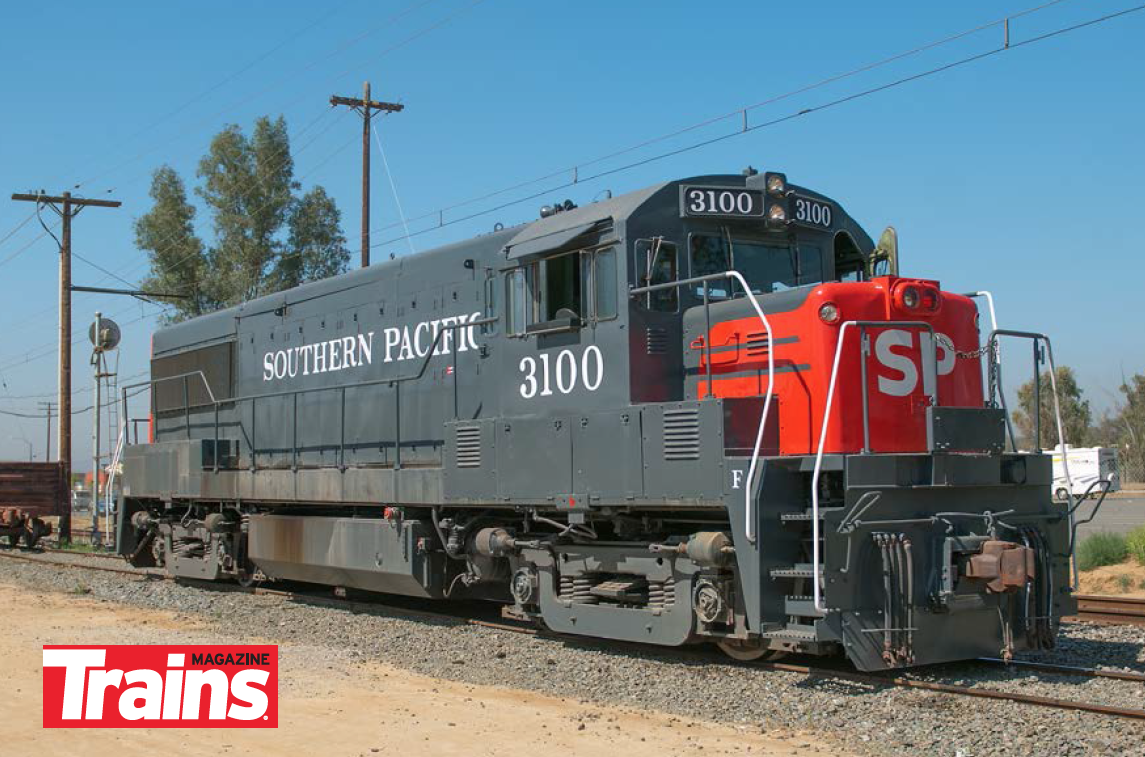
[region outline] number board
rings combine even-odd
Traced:
[[[834,207],[829,203],[793,194],[791,198],[791,220],[795,223],[819,229],[832,229]]]
[[[764,192],[757,190],[745,189],[741,187],[681,186],[681,217],[763,217],[765,212]]]

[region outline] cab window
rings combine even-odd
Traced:
[[[636,261],[644,266],[643,284],[647,286],[667,284],[678,280],[678,249],[676,244],[659,239],[639,239],[636,244]],[[647,309],[660,312],[677,312],[679,301],[678,288],[673,287],[645,294],[644,305]]]
[[[567,323],[571,319],[575,328],[589,321],[614,318],[617,314],[617,267],[614,249],[609,248],[598,251],[577,251],[555,255],[505,272],[507,334],[520,336],[538,326],[543,330],[545,324],[558,321]]]
[[[705,276],[734,269],[743,276],[754,294],[767,294],[809,284],[823,281],[822,249],[813,245],[775,245],[752,240],[733,239],[723,236],[697,234],[691,237],[690,246],[693,277]],[[708,282],[708,295],[710,299],[724,299],[742,294],[739,283],[729,279]],[[697,297],[703,297],[703,286],[699,285],[693,290]]]

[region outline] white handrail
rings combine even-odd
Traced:
[[[756,539],[754,528],[753,493],[754,483],[761,447],[773,394],[774,374],[773,336],[769,322],[754,294],[744,278],[738,271],[728,270],[725,275],[736,280],[745,292],[765,329],[767,337],[768,371],[768,382],[763,410],[761,415],[745,485],[745,533],[748,540],[754,543]],[[712,371],[712,366],[708,364],[708,371]],[[710,333],[706,338],[711,339]]]
[[[987,300],[988,310],[991,321],[991,328],[996,331],[998,329],[994,301],[991,292],[983,290],[966,293],[964,296],[972,298],[977,297],[983,297]]]
[[[823,417],[811,484],[812,504],[812,542],[813,604],[816,609],[824,612],[828,609],[823,604],[820,586],[820,551],[819,504],[818,485],[827,431],[833,403],[833,399],[843,345],[848,327],[856,325],[856,321],[847,321],[842,324],[839,332]]]
[[[121,456],[126,443],[127,433],[127,420],[125,416],[114,453],[108,468],[108,479],[105,489],[105,534],[110,534],[112,509],[113,505],[113,487]]]

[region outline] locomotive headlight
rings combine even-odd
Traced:
[[[786,211],[780,204],[773,204],[768,211],[768,222],[776,224],[782,224],[786,222]]]
[[[786,190],[786,183],[784,177],[779,174],[768,174],[766,182],[766,188],[768,192],[774,195],[781,196],[785,194]]]
[[[918,307],[920,302],[920,297],[918,289],[912,286],[907,286],[902,293],[902,302],[905,307],[909,309],[914,309]]]
[[[840,318],[840,314],[838,306],[832,302],[827,302],[820,306],[818,313],[820,318],[824,323],[831,324],[837,323]]]

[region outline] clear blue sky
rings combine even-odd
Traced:
[[[407,111],[379,123],[405,215],[415,216],[594,158],[1025,9],[1036,1],[941,3],[604,2],[533,3],[522,0],[347,1],[326,3],[201,1],[191,4],[143,2],[20,4],[5,8],[0,138],[0,238],[25,218],[32,206],[6,200],[8,192],[42,189],[122,199],[121,210],[86,209],[75,221],[74,251],[133,282],[145,272],[145,257],[133,247],[132,221],[148,210],[149,172],[166,162],[190,181],[210,137],[228,122],[248,127],[259,114],[285,115],[295,135],[296,174],[306,188],[320,182],[337,198],[354,252],[359,224],[359,123],[354,115],[328,109],[330,94],[356,95],[368,77],[378,97],[405,102]],[[905,273],[940,279],[947,290],[992,289],[1003,326],[1045,331],[1053,337],[1060,363],[1073,365],[1095,407],[1109,407],[1121,374],[1145,371],[1145,335],[1139,310],[1145,277],[1141,177],[1145,169],[1145,12],[1139,12],[713,145],[545,195],[584,203],[606,188],[618,193],[674,177],[755,167],[778,170],[839,200],[874,236],[889,222],[899,228]],[[55,389],[56,247],[33,220],[0,246],[0,380],[0,409],[29,412]],[[996,47],[1003,33],[996,27],[750,113],[756,124]],[[77,335],[98,308],[124,325],[121,376],[145,371],[154,309],[124,298],[79,294],[74,301]],[[1013,42],[1134,5],[1132,0],[1069,0],[1011,23]],[[413,239],[418,249],[536,217],[538,198]],[[26,437],[43,458],[44,422],[0,416],[0,459],[27,456]],[[584,176],[736,129],[739,116],[580,171]],[[375,229],[398,221],[394,199],[376,151],[372,219]],[[76,408],[90,404],[87,342],[74,350]],[[555,179],[445,214],[446,221],[560,183]],[[74,423],[76,469],[88,468],[90,415]],[[121,285],[77,259],[76,284]],[[402,241],[374,251],[375,257],[408,250]],[[375,233],[378,242],[400,236],[392,229]]]

